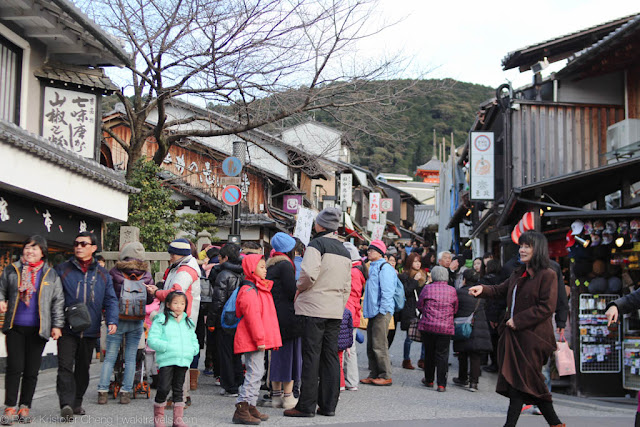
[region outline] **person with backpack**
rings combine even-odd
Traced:
[[[353,326],[353,339],[356,339],[357,328],[360,326],[361,314],[361,300],[365,282],[366,282],[365,269],[363,265],[357,248],[351,242],[344,242],[343,245],[349,252],[352,261],[351,276],[351,291],[347,302],[346,307],[351,313]],[[359,378],[357,354],[357,350],[354,345],[350,350],[343,354],[344,361],[342,365],[345,379],[345,389],[351,391],[358,391]]]
[[[61,418],[70,421],[74,416],[87,414],[82,406],[83,398],[89,384],[91,359],[99,336],[103,310],[108,331],[110,335],[117,333],[119,312],[118,301],[114,291],[111,277],[106,269],[100,267],[94,257],[97,247],[97,239],[94,233],[80,232],[74,240],[74,256],[67,261],[58,265],[56,270],[61,280],[64,292],[66,320],[61,336],[58,340],[58,367],[56,387],[61,410]]]
[[[367,327],[367,352],[370,373],[368,377],[361,380],[360,383],[380,386],[392,386],[391,366],[388,349],[387,333],[391,319],[395,312],[394,295],[398,279],[395,269],[384,261],[383,257],[386,252],[386,245],[380,240],[373,240],[369,246],[367,254],[370,261],[369,272],[369,277],[366,283],[363,304],[363,314],[365,318],[369,319]]]
[[[275,251],[267,263],[267,278],[273,282],[272,294],[277,314],[282,342],[281,348],[271,352],[269,377],[272,385],[272,407],[288,409],[295,407],[297,400],[293,395],[294,381],[299,381],[301,377],[302,363],[301,329],[299,320],[295,315],[294,301],[296,292],[295,266],[292,258],[296,242],[294,238],[283,232],[277,232],[271,240],[271,246]]]
[[[136,367],[136,356],[139,343],[144,330],[144,321],[146,313],[145,306],[153,302],[153,297],[147,290],[146,285],[153,285],[154,281],[149,271],[149,264],[145,260],[145,251],[143,245],[138,242],[131,242],[124,246],[119,255],[119,260],[109,272],[112,279],[115,293],[119,307],[119,314],[118,329],[116,333],[106,337],[106,349],[105,356],[98,385],[98,404],[106,404],[109,387],[114,367],[123,339],[125,339],[124,359],[125,363],[124,373],[120,391],[120,404],[126,404],[130,403]]]
[[[403,283],[406,300],[405,306],[400,313],[400,325],[396,324],[396,328],[400,327],[403,330],[407,332],[403,348],[403,358],[402,369],[414,370],[415,368],[412,364],[410,357],[410,353],[412,341],[409,335],[409,328],[412,322],[416,322],[418,317],[416,305],[417,307],[418,296],[427,281],[428,276],[426,272],[421,269],[422,263],[420,255],[414,252],[407,257],[405,263],[403,271],[399,276],[400,281]],[[419,360],[424,361],[424,353],[422,352]]]
[[[187,316],[188,304],[188,297],[180,291],[172,291],[166,296],[163,311],[155,316],[148,337],[148,344],[156,353],[156,360],[159,367],[159,383],[154,402],[154,427],[165,427],[165,409],[169,391],[173,391],[173,427],[187,427],[183,420],[185,404],[182,397],[186,375],[194,356],[200,352],[200,346],[195,331],[196,324]]]
[[[234,354],[234,346],[235,328],[222,328],[221,317],[224,306],[242,281],[242,267],[240,257],[240,245],[228,243],[221,248],[219,255],[220,263],[214,266],[209,277],[212,288],[212,301],[209,307],[207,318],[208,329],[214,333],[216,346],[218,366],[213,365],[214,375],[219,376],[221,389],[220,395],[236,397],[243,380],[243,372],[241,356]]]
[[[235,315],[239,320],[234,343],[234,353],[239,354],[244,354],[246,373],[236,404],[236,409],[232,419],[233,423],[239,424],[256,425],[263,421],[268,420],[269,416],[258,411],[256,407],[261,383],[265,368],[264,362],[266,350],[281,348],[282,344],[277,315],[271,292],[273,285],[272,280],[266,280],[267,270],[263,256],[259,254],[248,254],[243,259],[242,263],[245,279],[237,292]]]

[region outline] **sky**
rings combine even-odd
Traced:
[[[515,88],[531,83],[532,71],[521,73],[517,70],[503,71],[501,65],[502,58],[509,52],[556,37],[584,29],[608,21],[640,12],[640,0],[547,0],[527,1],[509,0],[476,1],[464,0],[381,0],[374,16],[374,25],[401,21],[360,44],[360,51],[367,56],[385,55],[390,52],[402,52],[403,56],[412,59],[406,77],[449,78],[496,87],[509,80]],[[543,75],[563,67],[563,62],[547,67]]]

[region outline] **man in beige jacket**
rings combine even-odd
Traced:
[[[284,411],[284,416],[299,417],[313,417],[316,413],[327,416],[334,416],[340,391],[340,371],[337,341],[344,310],[351,288],[351,256],[337,236],[336,231],[340,223],[342,212],[336,208],[327,208],[320,212],[316,218],[314,227],[317,235],[309,244],[302,260],[300,276],[297,283],[298,294],[294,303],[296,314],[302,317],[304,327],[302,341],[303,364],[300,397],[295,408]]]

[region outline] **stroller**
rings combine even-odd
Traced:
[[[150,386],[147,380],[147,376],[145,366],[145,358],[146,334],[143,333],[136,353],[136,364],[132,394],[132,398],[136,398],[139,395],[144,395],[148,400],[150,396]],[[109,393],[116,399],[120,391],[122,385],[124,374],[124,354],[125,342],[124,339],[120,349],[114,367],[114,377],[110,384]]]

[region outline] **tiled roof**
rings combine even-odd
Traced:
[[[11,123],[0,120],[0,144],[8,144],[28,152],[47,161],[58,165],[63,168],[102,183],[108,186],[127,193],[139,193],[138,189],[127,185],[124,175],[118,173],[94,161],[86,159],[70,151],[59,148],[54,146],[42,137],[28,132]]]
[[[34,71],[34,75],[39,78],[46,80],[51,80],[89,87],[102,89],[108,91],[117,91],[118,89],[104,73],[103,69],[99,68],[88,68],[79,66],[75,66],[67,64],[49,63]]]

